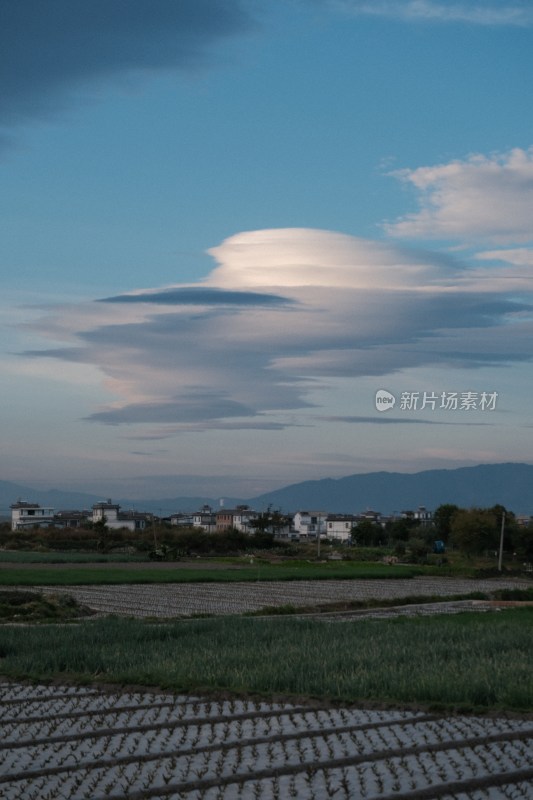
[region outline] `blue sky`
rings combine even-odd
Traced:
[[[519,0],[480,2],[419,0],[82,0],[17,0],[0,8],[0,68],[3,100],[0,111],[2,330],[2,478],[32,485],[141,497],[189,494],[248,497],[300,480],[382,470],[411,471],[505,461],[531,462],[533,207],[533,107],[529,97],[533,74],[533,9]],[[394,406],[376,408],[376,393],[382,389],[394,397]]]

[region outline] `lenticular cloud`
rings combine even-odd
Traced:
[[[38,325],[39,332],[69,345],[29,354],[94,365],[104,375],[106,387],[118,400],[95,410],[89,419],[106,424],[158,424],[188,430],[278,425],[294,424],[286,412],[309,407],[310,390],[328,386],[329,378],[352,380],[360,376],[385,375],[407,368],[455,364],[472,367],[529,358],[531,331],[526,312],[530,307],[513,297],[514,283],[507,284],[501,269],[497,286],[484,282],[484,268],[469,269],[447,256],[315,229],[280,229],[243,232],[229,238],[210,251],[217,264],[202,283],[141,290],[76,307],[63,307]]]
[[[395,246],[329,231],[301,228],[252,231],[238,234],[227,239],[220,245],[208,251],[220,263],[205,282],[210,285],[256,289],[290,287],[296,290],[305,287],[322,287],[356,289],[371,288],[419,288],[422,284],[435,280],[441,272],[436,264],[419,253]]]

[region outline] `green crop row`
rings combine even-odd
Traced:
[[[79,626],[56,626],[0,629],[0,672],[8,677],[39,679],[57,678],[167,687],[181,691],[224,691],[328,697],[345,701],[414,704],[427,707],[533,710],[533,608],[522,608],[493,613],[466,613],[458,615],[335,623],[310,620],[232,618],[156,623],[111,618],[88,621]]]
[[[58,585],[160,583],[219,582],[234,582],[333,579],[366,579],[411,578],[423,572],[420,568],[408,566],[388,566],[369,564],[308,564],[304,566],[275,566],[263,564],[239,568],[193,569],[182,567],[177,562],[176,566],[141,566],[93,565],[86,567],[76,565],[54,566],[40,566],[19,568],[15,565],[0,570],[0,585]]]
[[[105,563],[146,562],[148,557],[139,555],[127,553],[103,554],[86,552],[66,551],[50,551],[52,552],[34,550],[0,551],[0,563],[19,564],[34,564]]]

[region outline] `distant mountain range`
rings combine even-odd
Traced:
[[[56,510],[84,510],[89,509],[96,503],[106,500],[107,496],[78,492],[63,491],[55,489],[45,490],[40,490],[8,481],[0,481],[0,515],[10,515],[10,505],[18,500],[37,503],[42,506],[52,507]],[[186,497],[162,498],[160,499],[143,499],[121,498],[112,497],[113,502],[118,503],[125,510],[135,509],[141,511],[147,511],[164,516],[179,511],[194,511],[206,504],[211,505],[214,509],[220,501],[205,497]],[[232,500],[228,503],[247,503],[251,505],[251,501],[241,500]]]
[[[424,506],[432,510],[444,503],[454,503],[461,507],[489,507],[497,503],[518,514],[533,514],[533,465],[514,463],[503,463],[460,468],[424,471],[412,474],[385,472],[358,474],[336,479],[327,478],[293,484],[278,490],[252,498],[225,498],[225,506],[230,507],[244,503],[259,511],[271,506],[284,512],[294,512],[298,510],[323,510],[342,513],[355,513],[371,509],[387,514]],[[86,509],[105,498],[97,495],[56,490],[42,491],[7,481],[0,481],[0,514],[9,514],[9,506],[19,498],[58,510],[73,509]],[[160,515],[198,510],[205,503],[217,509],[220,500],[207,497],[176,497],[153,499],[112,498],[124,509],[147,511]]]
[[[533,465],[514,463],[503,463],[453,469],[430,470],[412,474],[385,472],[357,474],[342,478],[308,481],[295,484],[248,501],[255,509],[270,505],[285,510],[312,509],[351,513],[372,509],[385,514],[411,509],[416,510],[420,505],[432,510],[445,503],[453,503],[461,507],[489,507],[495,504],[501,504],[518,514],[533,514]]]

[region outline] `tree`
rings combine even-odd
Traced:
[[[516,537],[518,526],[515,515],[512,511],[508,511],[502,504],[496,504],[489,511],[494,515],[498,534],[500,534],[502,529],[502,522],[505,514],[505,518],[503,526],[504,530],[504,540],[503,542],[504,550],[511,550],[516,549],[513,543]]]
[[[450,537],[451,527],[454,516],[460,510],[458,506],[454,504],[448,503],[438,506],[434,513],[433,519],[435,538],[447,542]]]
[[[256,534],[261,533],[268,533],[274,535],[274,536],[280,533],[288,524],[288,519],[279,510],[273,510],[270,505],[267,510],[258,514],[255,518],[251,520],[251,526]]]
[[[469,557],[481,553],[485,550],[497,550],[499,543],[499,531],[497,525],[497,515],[491,510],[479,509],[459,510],[454,514],[451,521],[450,536],[452,543],[463,553]]]
[[[515,551],[520,559],[529,562],[533,562],[533,523],[531,522],[527,525],[515,525],[510,534],[513,551]]]
[[[407,545],[407,550],[410,555],[411,560],[415,563],[426,563],[428,552],[428,543],[422,538],[419,537],[409,538]]]
[[[96,532],[102,533],[108,530],[107,525],[107,517],[103,514],[102,517],[92,524],[93,530],[98,531]]]
[[[378,524],[368,519],[361,519],[352,531],[352,540],[355,540],[355,544],[361,546],[372,546],[381,545],[386,537],[383,528]]]
[[[417,530],[415,534],[415,529],[420,527],[420,521],[411,516],[403,516],[399,518],[387,523],[385,528],[388,540],[395,543],[401,541],[405,542],[411,537],[419,533]]]

